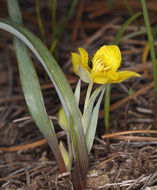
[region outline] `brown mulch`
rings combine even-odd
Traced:
[[[129,34],[141,30],[146,30],[142,15],[138,20],[129,25],[126,30],[120,41],[120,47],[123,59],[122,65],[122,69],[128,70],[132,70],[141,74],[142,78],[132,78],[120,84],[113,84],[111,94],[110,119],[110,136],[106,136],[105,132],[103,103],[100,111],[96,137],[92,151],[89,156],[90,164],[87,181],[87,189],[99,189],[130,190],[135,189],[148,190],[148,187],[157,189],[157,140],[153,114],[154,106],[153,75],[150,54],[144,50],[147,43],[147,37],[145,34],[128,39],[125,37]],[[34,190],[73,189],[73,185],[71,181],[71,177],[69,173],[60,174],[52,153],[42,135],[31,119],[25,102],[20,83],[15,54],[11,35],[1,30],[0,33],[0,190],[11,190],[15,189],[22,190]],[[108,7],[105,0],[80,0],[73,17],[68,24],[64,33],[58,44],[58,61],[65,73],[73,89],[75,88],[78,78],[74,76],[70,58],[71,51],[77,51],[78,46],[84,47],[91,55],[100,47],[104,44],[112,44],[115,36],[122,25],[130,15],[125,5],[124,1],[115,1]],[[34,55],[30,54],[38,73],[47,111],[53,121],[58,138],[64,139],[64,134],[60,135],[61,130],[57,122],[57,115],[60,103],[55,90]],[[32,31],[40,38],[42,38],[38,27],[35,10],[35,1],[29,0],[27,1],[19,1],[25,26]],[[49,49],[52,44],[51,21],[51,9],[46,1],[41,1],[41,13],[47,38],[47,45]],[[151,25],[155,26],[157,22],[157,4],[156,0],[147,1]],[[66,15],[68,9],[72,1],[62,0],[57,3],[57,25],[59,19],[62,15]],[[0,5],[0,17],[4,18],[8,17],[6,2],[5,0],[1,0]],[[129,3],[134,12],[141,11],[140,1],[133,0]],[[82,107],[87,85],[82,84],[81,105]],[[135,92],[130,97],[130,87]],[[157,42],[155,38],[154,43],[157,51]]]

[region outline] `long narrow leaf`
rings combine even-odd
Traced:
[[[75,147],[74,153],[78,152],[77,157],[78,158],[75,157],[77,171],[80,173],[78,181],[82,181],[83,185],[85,183],[88,166],[88,154],[86,145],[83,131],[82,129],[80,116],[78,108],[71,88],[70,87],[62,71],[57,63],[48,50],[38,38],[29,31],[23,27],[22,27],[16,23],[7,20],[1,19],[0,20],[0,28],[7,31],[11,33],[22,40],[34,53],[37,57],[43,66],[49,76],[55,87],[67,116],[67,118],[71,118],[73,122],[73,126],[71,126],[71,131],[73,130],[74,132],[72,138],[72,142],[76,141],[77,143]],[[70,123],[70,119],[69,119],[69,123]]]
[[[141,0],[141,4],[142,6],[144,19],[147,31],[148,40],[150,48],[150,52],[152,63],[153,72],[154,86],[154,91],[155,105],[154,109],[155,123],[156,129],[157,127],[157,67],[156,62],[157,64],[156,58],[156,54],[153,41],[153,37],[151,29],[151,27],[150,23],[147,9],[146,2],[145,0]]]
[[[101,92],[99,99],[98,99],[97,103],[92,112],[91,119],[86,135],[86,140],[88,152],[90,153],[94,140],[96,129],[98,121],[98,116],[101,103],[105,90],[105,87],[104,87]]]
[[[148,40],[150,48],[150,53],[152,61],[153,74],[154,82],[154,87],[155,95],[156,97],[154,98],[157,98],[157,72],[156,57],[155,50],[153,42],[153,37],[150,24],[148,13],[147,9],[146,2],[145,0],[141,0],[142,10],[143,8],[143,14],[145,22],[147,32]],[[157,108],[156,109],[157,111]]]
[[[39,128],[40,130],[47,140],[54,154],[61,172],[67,171],[66,170],[65,165],[59,147],[57,139],[55,134],[54,127],[47,114],[45,108],[40,86],[36,72],[32,63],[25,44],[20,40],[18,38],[14,37],[14,42],[18,64],[20,74],[20,78],[24,94],[28,108],[34,121]],[[9,13],[10,16],[12,20],[17,22],[20,24],[22,24],[21,12],[20,11],[17,0],[8,0],[7,2]]]
[[[80,97],[81,81],[81,79],[79,79],[79,80],[76,87],[75,92],[75,98],[77,105],[79,105]]]
[[[88,104],[82,117],[82,123],[84,131],[84,134],[87,134],[88,127],[91,119],[91,116],[94,104],[96,99],[98,95],[101,91],[103,89],[104,85],[102,85],[96,89],[92,94],[92,95],[89,100]]]

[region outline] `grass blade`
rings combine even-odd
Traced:
[[[86,141],[87,145],[88,153],[90,153],[94,140],[96,130],[98,119],[98,115],[102,99],[105,91],[105,87],[104,87],[101,92],[100,96],[92,112],[91,119],[86,135]]]
[[[149,41],[150,51],[152,62],[153,73],[154,81],[154,85],[155,101],[155,114],[154,112],[155,118],[155,122],[156,122],[155,124],[157,128],[157,71],[156,58],[154,46],[153,42],[153,38],[151,30],[151,28],[149,20],[148,13],[145,0],[141,0],[142,7],[143,11],[143,14],[144,18],[147,31],[148,41]]]

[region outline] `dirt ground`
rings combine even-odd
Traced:
[[[155,132],[156,128],[154,120],[154,102],[153,75],[150,53],[145,53],[145,47],[148,41],[143,16],[141,16],[127,27],[120,41],[119,46],[121,50],[123,59],[121,69],[134,71],[140,73],[142,77],[129,79],[120,84],[113,84],[111,92],[110,123],[109,136],[105,136],[105,129],[102,102],[99,118],[98,126],[93,148],[89,156],[90,165],[87,180],[87,185],[86,189],[121,190],[157,190],[157,140]],[[53,155],[46,141],[31,118],[26,105],[21,87],[15,53],[11,34],[0,30],[0,190],[44,190],[63,189],[67,190],[74,189],[69,173],[60,174]],[[125,1],[85,0],[80,0],[63,34],[58,43],[57,49],[58,51],[57,60],[67,77],[72,88],[74,89],[79,78],[74,75],[70,57],[72,51],[76,52],[78,47],[84,47],[89,52],[90,56],[104,44],[112,44],[115,36],[124,22],[131,16]],[[50,81],[34,55],[30,52],[31,57],[38,73],[46,107],[48,113],[52,118],[57,133],[61,131],[57,121],[58,111],[60,104],[57,94]],[[36,16],[35,1],[31,0],[24,1],[20,0],[20,5],[24,22],[24,26],[33,32],[42,40],[42,36],[40,32]],[[41,1],[40,8],[43,23],[46,35],[46,44],[49,49],[53,41],[52,37],[51,22],[51,1]],[[72,0],[61,0],[57,2],[57,19],[56,24],[59,25],[60,18],[66,15],[71,4]],[[157,23],[157,0],[149,0],[147,5],[151,26],[155,27]],[[5,0],[0,0],[0,18],[8,18],[7,4]],[[140,1],[134,0],[129,0],[129,6],[134,13],[142,10]],[[82,84],[81,101],[80,106],[82,106],[87,87],[87,84]],[[139,31],[144,33],[131,37],[127,36],[135,33]],[[157,50],[157,42],[155,37],[154,40],[155,50]],[[133,96],[130,96],[130,92],[133,92]]]

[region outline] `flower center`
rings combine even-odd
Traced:
[[[111,66],[106,66],[105,64],[101,59],[97,58],[93,61],[93,66],[92,71],[95,72],[104,72],[111,68]]]

